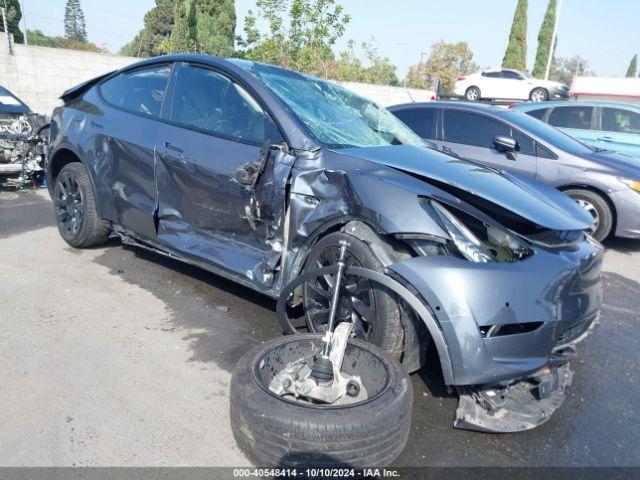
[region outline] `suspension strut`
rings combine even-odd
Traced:
[[[333,365],[329,357],[331,349],[331,341],[335,328],[335,321],[338,310],[342,285],[346,265],[345,261],[346,253],[349,243],[345,240],[340,240],[339,244],[340,248],[337,263],[337,271],[334,282],[331,300],[328,323],[328,328],[323,340],[324,344],[321,356],[317,358],[312,369],[311,375],[316,381],[329,383],[333,381],[334,376],[333,371]]]

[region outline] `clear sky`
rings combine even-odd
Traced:
[[[374,36],[380,53],[389,57],[398,68],[399,77],[403,77],[408,65],[418,63],[421,51],[428,52],[431,44],[442,39],[450,42],[467,41],[474,54],[474,60],[483,67],[499,66],[503,56],[517,0],[395,0],[339,0],[352,18],[345,35],[338,46],[343,48],[349,38],[359,43]],[[564,0],[559,26],[557,56],[580,55],[588,60],[592,70],[601,75],[623,76],[634,53],[640,54],[640,0]],[[155,4],[154,0],[81,0],[87,22],[89,39],[115,52],[142,27],[144,13]],[[22,0],[29,29],[38,28],[47,34],[62,34],[65,0]],[[528,68],[532,69],[537,45],[537,35],[547,4],[547,0],[529,0],[528,21]],[[255,0],[236,0],[239,32],[248,8],[255,8]]]

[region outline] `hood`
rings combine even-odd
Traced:
[[[567,85],[559,82],[547,80],[535,79],[536,80],[531,80],[531,82],[536,84],[537,85],[548,88],[553,89],[564,87],[568,89]]]
[[[593,221],[590,215],[576,203],[554,188],[520,174],[501,172],[426,148],[407,145],[341,149],[339,153],[348,155],[384,165],[422,177],[451,185],[469,192],[516,214],[545,229],[560,230],[585,230],[592,226]]]
[[[610,173],[618,176],[635,180],[640,180],[640,159],[621,153],[610,151],[599,150],[592,153],[584,154],[583,157],[602,165],[610,170]]]

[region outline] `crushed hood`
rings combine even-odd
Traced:
[[[508,173],[488,168],[426,148],[407,145],[341,149],[338,153],[348,155],[387,166],[429,179],[444,183],[469,192],[516,214],[545,229],[560,230],[584,230],[590,228],[593,222],[591,216],[576,203],[554,188],[521,174]]]

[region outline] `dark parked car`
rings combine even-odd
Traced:
[[[48,140],[48,119],[43,115],[36,114],[21,100],[6,88],[0,86],[0,177],[21,175],[19,186],[36,177],[42,177],[46,147]]]
[[[586,145],[566,134],[524,113],[504,108],[456,102],[429,102],[393,106],[389,109],[424,139],[428,140],[444,151],[451,152],[464,158],[502,169],[522,174],[545,182],[559,189],[575,200],[594,217],[593,237],[603,241],[611,232],[620,237],[640,238],[640,163],[635,159],[626,155]]]
[[[263,64],[194,55],[175,55],[147,60],[80,85],[62,95],[65,104],[53,112],[51,150],[46,170],[60,234],[73,247],[101,245],[112,232],[126,241],[195,264],[273,297],[302,272],[335,263],[340,240],[348,240],[347,263],[389,274],[419,296],[430,307],[428,316],[405,315],[401,300],[367,282],[344,286],[338,320],[354,322],[358,336],[377,344],[413,371],[421,365],[428,345],[436,346],[446,384],[460,387],[461,397],[468,400],[457,423],[472,426],[480,414],[467,415],[473,405],[488,408],[475,393],[494,387],[506,397],[524,392],[514,386],[527,381],[532,393],[543,377],[556,374],[556,383],[544,383],[547,400],[564,394],[566,362],[564,348],[582,338],[598,314],[601,301],[600,272],[603,248],[583,232],[591,226],[591,217],[559,191],[522,175],[504,173],[434,151],[388,111],[332,83]],[[330,277],[305,284],[300,294],[309,330],[319,333],[327,329]],[[518,421],[519,404],[542,401],[533,395],[517,401],[509,420],[497,425],[487,416],[481,428],[531,427],[547,419],[549,411]]]

